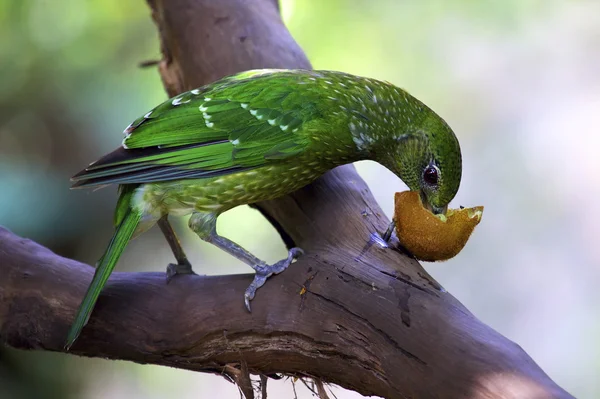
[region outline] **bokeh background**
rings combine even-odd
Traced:
[[[281,0],[282,10],[287,25],[316,68],[340,70],[386,80],[405,88],[444,117],[460,137],[464,160],[463,184],[454,205],[486,205],[482,223],[463,252],[450,262],[425,265],[428,271],[479,318],[524,348],[556,382],[579,398],[600,398],[600,223],[597,203],[600,196],[600,2],[596,0],[427,0]],[[139,62],[160,58],[157,35],[144,0],[24,0],[0,2],[0,225],[47,246],[59,254],[93,264],[101,254],[110,237],[115,190],[69,191],[69,177],[93,160],[119,145],[124,126],[166,98],[156,68],[139,69]],[[46,353],[30,353],[0,348],[0,398],[167,398],[239,397],[236,388],[221,378],[167,368]],[[285,252],[277,234],[255,211],[243,206],[223,216],[218,229],[266,260],[278,260]],[[156,228],[131,244],[118,270],[164,270],[172,255]],[[196,239],[181,219],[176,223],[197,272],[211,274],[249,272],[247,267]],[[403,183],[377,164],[366,162],[357,166],[386,212],[392,214],[393,192],[404,190]],[[290,380],[270,384],[271,397],[294,398]],[[310,392],[297,384],[298,398],[311,398]],[[336,388],[338,399],[360,396]],[[232,265],[217,269],[210,265]]]

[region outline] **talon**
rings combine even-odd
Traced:
[[[369,244],[377,244],[382,248],[389,248],[388,240],[387,240],[378,233],[374,232],[375,233],[371,233],[369,240]]]
[[[251,312],[250,302],[255,296],[257,289],[264,285],[264,284],[268,278],[272,273],[268,274],[269,275],[261,274],[257,273],[249,287],[246,289],[244,297],[245,297],[245,305],[249,312]]]
[[[381,235],[378,234],[379,238],[380,238],[387,244],[389,244],[396,227],[395,218],[392,218],[392,220],[388,226],[388,227],[385,232]],[[389,247],[386,244],[385,248]]]
[[[295,248],[291,248],[288,253],[288,259],[297,259],[299,256],[304,255],[304,251],[301,248],[297,247],[293,247]]]
[[[250,285],[246,290],[244,297],[245,305],[249,312],[251,312],[250,302],[255,296],[257,290],[264,285],[268,278],[274,274],[278,274],[284,271],[296,259],[305,252],[300,248],[294,247],[289,250],[287,258],[270,265],[263,263],[258,264],[253,266],[255,273],[254,279]]]
[[[245,305],[247,309],[250,313],[252,312],[250,304],[250,300],[253,299],[246,292],[245,297]]]
[[[174,277],[178,275],[191,274],[196,275],[192,268],[191,263],[187,262],[183,264],[168,264],[166,272],[166,283],[169,284]]]

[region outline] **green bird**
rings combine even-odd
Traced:
[[[203,240],[211,243],[246,263],[255,270],[255,278],[244,294],[246,306],[269,277],[286,269],[303,250],[293,247],[286,258],[272,265],[267,264],[237,244],[216,233],[216,222],[219,215],[236,206],[272,199],[292,192],[312,182],[330,169],[359,160],[373,160],[388,168],[412,190],[420,191],[424,203],[433,213],[444,213],[458,190],[461,178],[461,154],[458,140],[446,122],[420,101],[390,83],[333,71],[289,70],[254,70],[227,77],[206,86],[183,93],[163,103],[130,124],[124,131],[125,137],[120,148],[103,157],[72,178],[74,188],[94,187],[118,184],[120,193],[114,217],[115,233],[98,265],[94,276],[68,335],[66,349],[73,344],[87,322],[101,291],[130,239],[158,223],[178,262],[168,266],[167,277],[194,272],[167,219],[168,215],[191,215],[188,226]]]

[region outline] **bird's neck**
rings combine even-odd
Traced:
[[[340,105],[346,109],[347,121],[346,129],[354,145],[357,156],[361,159],[367,159],[380,160],[388,155],[393,156],[397,153],[398,146],[406,145],[407,140],[428,141],[423,135],[422,126],[433,113],[428,107],[406,92],[388,83],[362,78],[348,92],[344,97],[347,101]]]

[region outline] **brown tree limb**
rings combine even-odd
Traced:
[[[441,291],[419,264],[395,250],[374,247],[359,257],[371,232],[384,230],[388,222],[367,187],[351,165],[338,168],[295,194],[260,204],[261,211],[281,230],[287,242],[304,248],[307,254],[283,273],[270,279],[254,299],[252,315],[245,310],[242,297],[252,275],[180,276],[167,286],[162,273],[113,273],[85,330],[71,350],[75,354],[157,364],[224,375],[244,385],[245,372],[262,375],[280,373],[318,378],[369,395],[396,398],[446,397],[451,398],[569,398],[569,394],[556,385],[520,347],[480,322],[450,294]],[[158,67],[168,92],[172,95],[240,70],[262,67],[311,67],[280,20],[275,0],[149,0],[161,37],[164,58]],[[0,228],[0,342],[16,348],[62,351],[67,331],[92,276],[92,267],[56,255],[39,245]]]

